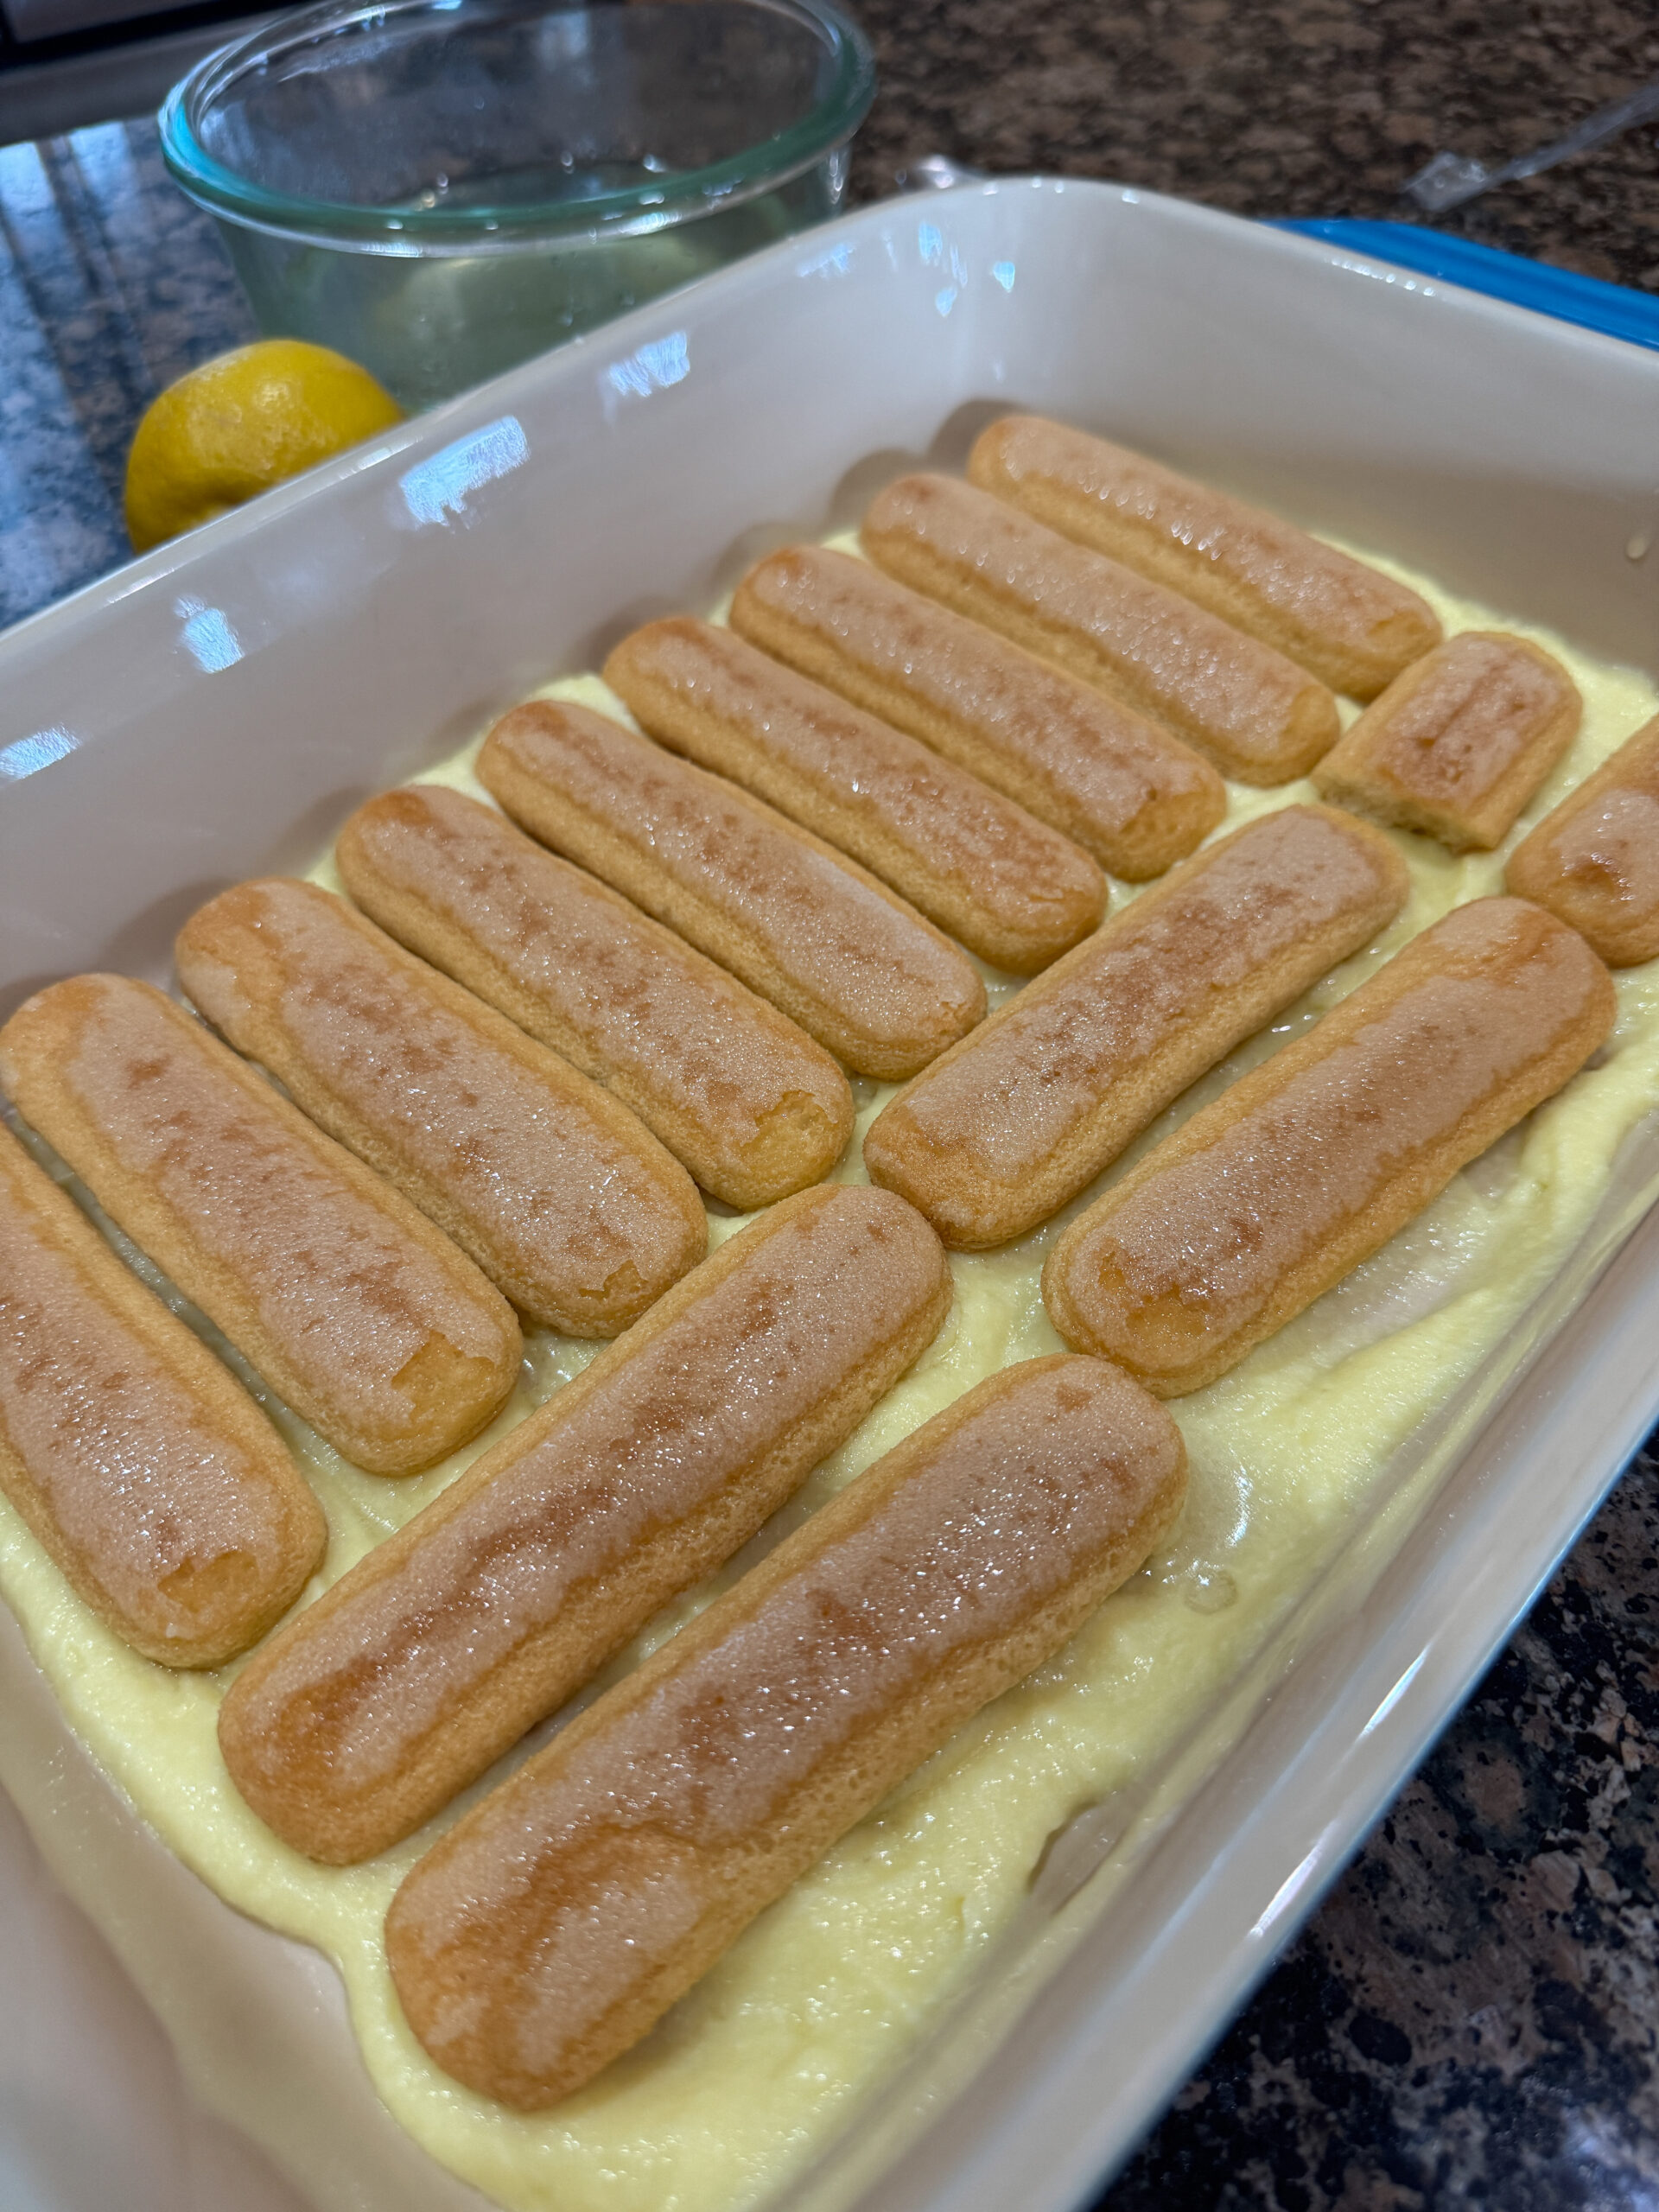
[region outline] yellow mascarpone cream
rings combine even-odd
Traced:
[[[765,2198],[823,2148],[867,2088],[887,2078],[1016,1914],[1050,1838],[1080,1809],[1154,1776],[1352,1533],[1399,1491],[1422,1426],[1516,1332],[1581,1243],[1606,1196],[1615,1154],[1659,1103],[1659,962],[1617,976],[1620,1020],[1608,1046],[1565,1090],[1477,1162],[1385,1249],[1215,1386],[1172,1405],[1192,1455],[1191,1503],[1164,1554],[1108,1603],[1060,1656],[978,1718],[759,1920],[646,2041],[582,2092],[539,2117],[507,2113],[461,2089],[429,2063],[401,2019],[385,1962],[381,1920],[399,1879],[442,1823],[365,1866],[320,1868],[279,1845],[237,1796],[217,1752],[214,1715],[229,1675],[175,1675],[130,1653],[73,1595],[10,1507],[0,1502],[0,1586],[78,1736],[181,1858],[241,1912],[322,1950],[339,1965],[371,2077],[394,2115],[438,2160],[512,2212],[726,2212]],[[1192,1090],[1130,1151],[1128,1159],[1352,988],[1398,946],[1452,906],[1500,888],[1504,851],[1659,706],[1647,677],[1588,662],[1555,635],[1512,623],[1378,560],[1431,600],[1448,628],[1519,628],[1566,663],[1586,699],[1582,734],[1500,853],[1454,857],[1421,836],[1394,832],[1412,874],[1409,906],[1391,929]],[[1092,1190],[1056,1222],[999,1253],[954,1256],[955,1309],[917,1368],[726,1574],[653,1624],[613,1674],[660,1642],[758,1553],[925,1418],[1001,1365],[1059,1348],[1038,1294],[1047,1246]],[[531,1333],[521,1389],[487,1434],[435,1471],[393,1482],[354,1471],[283,1408],[272,1407],[327,1509],[332,1541],[316,1593],[583,1364],[594,1348]],[[1304,782],[1271,791],[1230,786],[1227,826],[1314,794]],[[627,719],[596,677],[548,687]],[[428,778],[486,797],[470,774],[474,747]],[[892,1090],[860,1084],[859,1136]],[[837,1174],[862,1180],[856,1139]],[[994,1005],[1018,986],[989,976]],[[741,1224],[715,1212],[715,1241]]]

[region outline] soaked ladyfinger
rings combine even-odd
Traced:
[[[974,775],[770,657],[730,629],[679,616],[654,622],[626,636],[607,658],[603,676],[650,737],[746,788],[865,867],[982,959],[1005,971],[1028,976],[1046,967],[1096,926],[1105,903],[1106,887],[1096,864],[1075,844]]]
[[[889,1192],[826,1185],[785,1201],[734,1237],[414,1519],[374,1549],[254,1658],[221,1707],[219,1738],[232,1776],[253,1808],[293,1847],[327,1863],[352,1863],[388,1847],[433,1815],[588,1678],[671,1598],[705,1578],[741,1547],[898,1380],[934,1336],[949,1307],[951,1283],[939,1244],[918,1214]]]
[[[615,1336],[707,1252],[707,1218],[691,1179],[631,1111],[493,1008],[405,950],[328,891],[289,878],[238,884],[195,912],[175,941],[179,977],[194,1004],[239,1051],[270,1071],[311,1119],[377,1171],[455,1241],[530,1320],[587,1339]]]
[[[1274,785],[1302,776],[1336,740],[1340,727],[1334,696],[1306,671],[1185,597],[1063,536],[986,491],[944,475],[912,475],[888,486],[871,505],[860,539],[870,558],[887,572],[1157,720],[1205,754],[1227,775],[1252,785]]]
[[[1181,1091],[1342,960],[1361,949],[1402,910],[1410,886],[1404,864],[1382,833],[1320,807],[1291,807],[1257,817],[1174,871],[905,1087],[867,1132],[862,1155],[873,1180],[910,1198],[954,1249],[984,1249],[1026,1233],[1081,1192]]]
[[[827,548],[802,544],[766,556],[741,581],[730,607],[731,627],[770,653],[953,760],[1073,840],[1112,874],[1129,882],[1148,880],[1191,852],[1225,814],[1225,785],[1209,762],[1161,727],[1089,684],[1079,683],[989,629],[899,583],[871,563]]]
[[[1115,1358],[1160,1397],[1179,1396],[1214,1381],[1343,1278],[1440,1193],[1459,1169],[1571,1078],[1607,1036],[1617,1010],[1610,976],[1581,938],[1541,908],[1500,896],[1459,906],[1419,936],[1319,1022],[1184,1123],[1077,1218],[1056,1244],[1045,1268],[1042,1294],[1052,1321],[1069,1344]]]
[[[1320,796],[1379,822],[1428,834],[1456,851],[1493,849],[1502,840],[1578,732],[1581,699],[1567,671],[1550,654],[1527,639],[1503,632],[1461,632],[1412,665],[1359,717],[1313,772]]]
[[[967,467],[972,482],[1020,506],[1040,522],[1183,594],[1307,669],[1330,688],[1363,702],[1375,697],[1408,664],[1441,641],[1441,626],[1418,594],[1274,515],[1186,478],[1137,452],[1042,417],[1011,415],[990,425],[976,440]]]
[[[294,1601],[321,1558],[327,1534],[322,1514],[272,1425],[202,1341],[125,1267],[76,1205],[9,1133],[0,1128],[0,1486],[79,1596],[142,1656],[174,1668],[214,1668],[255,1643]]]
[[[839,1159],[851,1133],[854,1109],[846,1077],[830,1055],[777,1009],[595,878],[534,843],[496,810],[442,785],[415,785],[372,798],[348,821],[335,846],[336,866],[354,901],[393,937],[500,1011],[623,1101],[714,1198],[747,1212],[821,1179]]]
[[[1659,717],[1642,728],[1537,825],[1516,847],[1506,868],[1505,887],[1546,907],[1580,932],[1610,966],[1624,968],[1659,957]]]
[[[475,1266],[410,1203],[318,1128],[188,1014],[149,985],[112,975],[86,975],[52,986],[23,1004],[0,1031],[0,1082],[26,1118],[81,1177],[111,1217],[219,1327],[280,1396],[351,1461],[372,1473],[399,1474],[427,1465],[463,1445],[498,1412],[517,1380],[523,1345],[512,1309]]]
[[[536,700],[512,711],[493,728],[477,761],[480,779],[511,816],[536,837],[601,878],[767,999],[855,1072],[889,1080],[912,1075],[983,1017],[984,985],[965,953],[860,866],[723,779],[710,775],[610,719],[575,705]]]
[[[1179,1514],[1186,1473],[1182,1438],[1166,1412],[1109,1363],[1056,1356],[1010,1368],[980,1383],[886,1455],[465,1817],[406,1877],[387,1916],[388,1959],[406,2018],[436,2063],[481,2094],[532,2111],[569,2094],[634,2044],[759,1914],[969,1717],[1046,1661],[1148,1556]]]

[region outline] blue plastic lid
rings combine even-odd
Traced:
[[[1569,270],[1559,270],[1514,254],[1407,222],[1323,219],[1274,219],[1271,226],[1306,235],[1649,348],[1659,349],[1659,297]]]

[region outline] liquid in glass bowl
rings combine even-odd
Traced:
[[[827,0],[610,0],[581,8],[519,0],[396,0],[379,7],[327,5],[288,16],[210,56],[172,92],[161,116],[163,152],[176,181],[215,216],[262,331],[330,345],[369,368],[405,406],[419,409],[837,211],[845,193],[848,144],[874,97],[874,67],[864,35]]]

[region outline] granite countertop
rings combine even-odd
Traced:
[[[1402,2212],[1480,2204],[1510,2212],[1622,2212],[1659,2201],[1659,1460],[1644,1453],[1628,1473],[1453,1726],[1260,1992],[1099,2204],[1107,2212]],[[1136,181],[1250,214],[1402,216],[1398,185],[1440,146],[1501,161],[1567,129],[1592,108],[1659,73],[1659,14],[1642,0],[862,0],[882,84],[853,165],[855,194],[887,192],[895,170],[928,151],[1008,174],[1037,168]],[[114,125],[0,155],[0,620],[22,615],[124,557],[118,498],[127,440],[147,399],[186,366],[251,334],[251,321],[210,227],[166,182],[149,124]],[[1653,125],[1442,219],[1440,227],[1602,277],[1659,292],[1659,160]]]
[[[1420,217],[1396,199],[1402,182],[1445,147],[1495,165],[1560,136],[1593,109],[1659,74],[1659,12],[1642,0],[856,0],[875,43],[881,91],[858,143],[854,191],[885,191],[894,168],[930,150],[1006,174],[1041,170],[1132,181],[1252,216]],[[1659,291],[1659,162],[1652,124],[1572,162],[1439,219],[1437,227],[1603,278]]]

